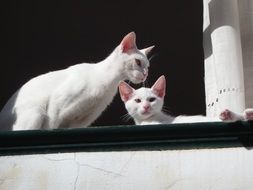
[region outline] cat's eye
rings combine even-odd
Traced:
[[[135,59],[136,64],[140,67],[141,67],[141,61],[139,59]]]
[[[135,100],[136,103],[140,103],[142,101],[138,98],[136,99]]]
[[[149,97],[149,102],[153,102],[157,99],[155,97],[151,97],[150,99]]]

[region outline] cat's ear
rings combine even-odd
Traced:
[[[155,45],[151,46],[147,48],[141,49],[140,51],[147,56],[155,46],[153,46]]]
[[[121,98],[122,101],[125,102],[129,100],[133,93],[134,93],[135,89],[134,89],[125,82],[123,81],[122,80],[119,84],[119,90]]]
[[[161,76],[160,76],[153,86],[151,88],[154,93],[159,97],[163,98],[165,96],[166,88],[166,83],[165,76],[163,75]]]
[[[136,36],[135,32],[131,32],[127,34],[123,39],[120,44],[121,49],[123,53],[126,53],[132,50],[133,50],[137,49],[136,42]]]

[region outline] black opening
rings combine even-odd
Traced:
[[[174,114],[205,114],[203,54],[202,47],[202,0],[193,1],[181,0],[167,2],[163,1],[100,1],[96,0],[90,1],[77,0],[73,1],[57,1],[35,0],[33,1],[11,1],[6,9],[7,17],[6,27],[8,44],[7,53],[7,61],[4,68],[0,70],[1,81],[0,106],[2,107],[11,95],[23,84],[32,77],[54,70],[62,69],[74,64],[85,62],[96,62],[105,58],[118,44],[124,35],[131,31],[135,31],[137,35],[137,44],[140,49],[150,45],[156,45],[154,52],[147,84],[152,85],[160,75],[165,74],[167,82],[167,91],[165,105]],[[123,104],[117,95],[112,104],[93,125],[95,126],[132,124],[132,121],[123,121],[122,117],[126,112]]]

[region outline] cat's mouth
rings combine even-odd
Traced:
[[[143,77],[136,77],[136,81],[138,81],[138,83],[143,82],[146,80],[146,76],[141,76]]]
[[[140,113],[143,115],[149,115],[151,113],[150,110],[145,110]]]
[[[142,111],[141,114],[141,118],[143,119],[147,119],[151,117],[153,115],[151,111],[149,110],[145,110],[147,111]]]
[[[129,77],[129,79],[132,83],[137,84],[138,84],[145,81],[147,77],[147,74],[145,74],[141,72],[133,72]]]

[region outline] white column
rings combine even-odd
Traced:
[[[208,116],[216,117],[220,111],[226,108],[236,112],[242,112],[245,108],[244,81],[242,57],[239,17],[238,6],[237,0],[204,0],[204,40],[205,62],[205,79],[206,101],[206,111]]]
[[[253,0],[238,0],[239,10],[240,21],[241,37],[242,51],[243,63],[244,73],[245,91],[246,107],[250,107],[253,108]]]

